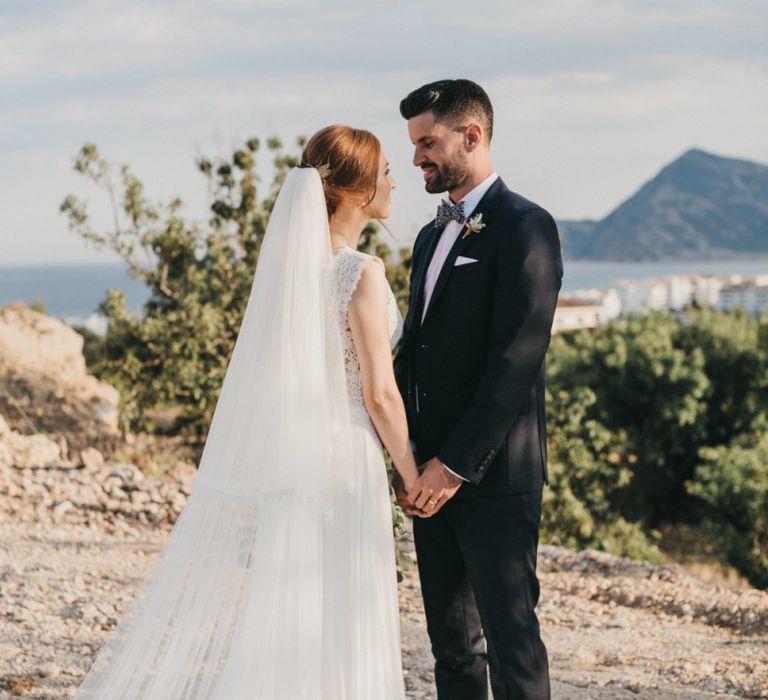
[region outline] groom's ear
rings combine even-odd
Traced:
[[[466,128],[465,137],[467,147],[473,150],[481,144],[483,140],[483,131],[481,126],[476,123],[472,123]]]

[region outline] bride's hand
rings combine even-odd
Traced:
[[[395,470],[394,472],[392,481],[398,505],[405,507],[408,505],[407,496],[409,490],[413,483],[407,484],[404,481],[400,473]]]
[[[408,498],[408,493],[416,482],[417,478],[409,479],[407,483],[396,470],[393,475],[393,485],[398,505],[407,513],[411,515],[421,515],[422,513],[413,507]]]

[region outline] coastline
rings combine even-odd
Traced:
[[[129,311],[140,313],[148,295],[143,283],[128,276],[126,267],[121,263],[91,263],[63,264],[0,264],[0,307],[19,302],[29,305],[40,300],[48,314],[61,319],[70,325],[84,324],[93,315],[98,316],[98,307],[109,289],[117,287],[124,291]],[[768,258],[687,261],[639,262],[613,262],[582,260],[571,260],[566,258],[564,262],[563,294],[585,288],[608,289],[619,279],[639,279],[644,280],[675,275],[734,275],[753,276],[768,273]],[[90,322],[98,323],[94,317]]]

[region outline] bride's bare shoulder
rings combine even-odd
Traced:
[[[363,262],[359,277],[352,298],[351,303],[357,306],[373,304],[379,304],[382,298],[385,298],[386,292],[386,281],[384,261],[380,258],[375,256],[367,256],[368,259]]]
[[[366,256],[369,258],[363,263],[360,275],[360,280],[359,284],[374,284],[380,286],[381,280],[386,279],[385,274],[385,266],[384,262],[380,257],[374,256]]]
[[[368,259],[364,262],[362,267],[361,276],[368,275],[366,276],[376,275],[380,276],[384,274],[385,265],[383,260],[379,257],[375,256],[366,256]]]

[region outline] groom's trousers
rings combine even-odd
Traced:
[[[429,635],[435,660],[435,677],[439,700],[488,700],[488,664],[494,700],[550,700],[547,653],[541,638],[535,609],[539,596],[539,585],[535,570],[541,507],[541,490],[528,493],[496,497],[450,500],[434,517],[423,519],[414,516],[414,538]]]

